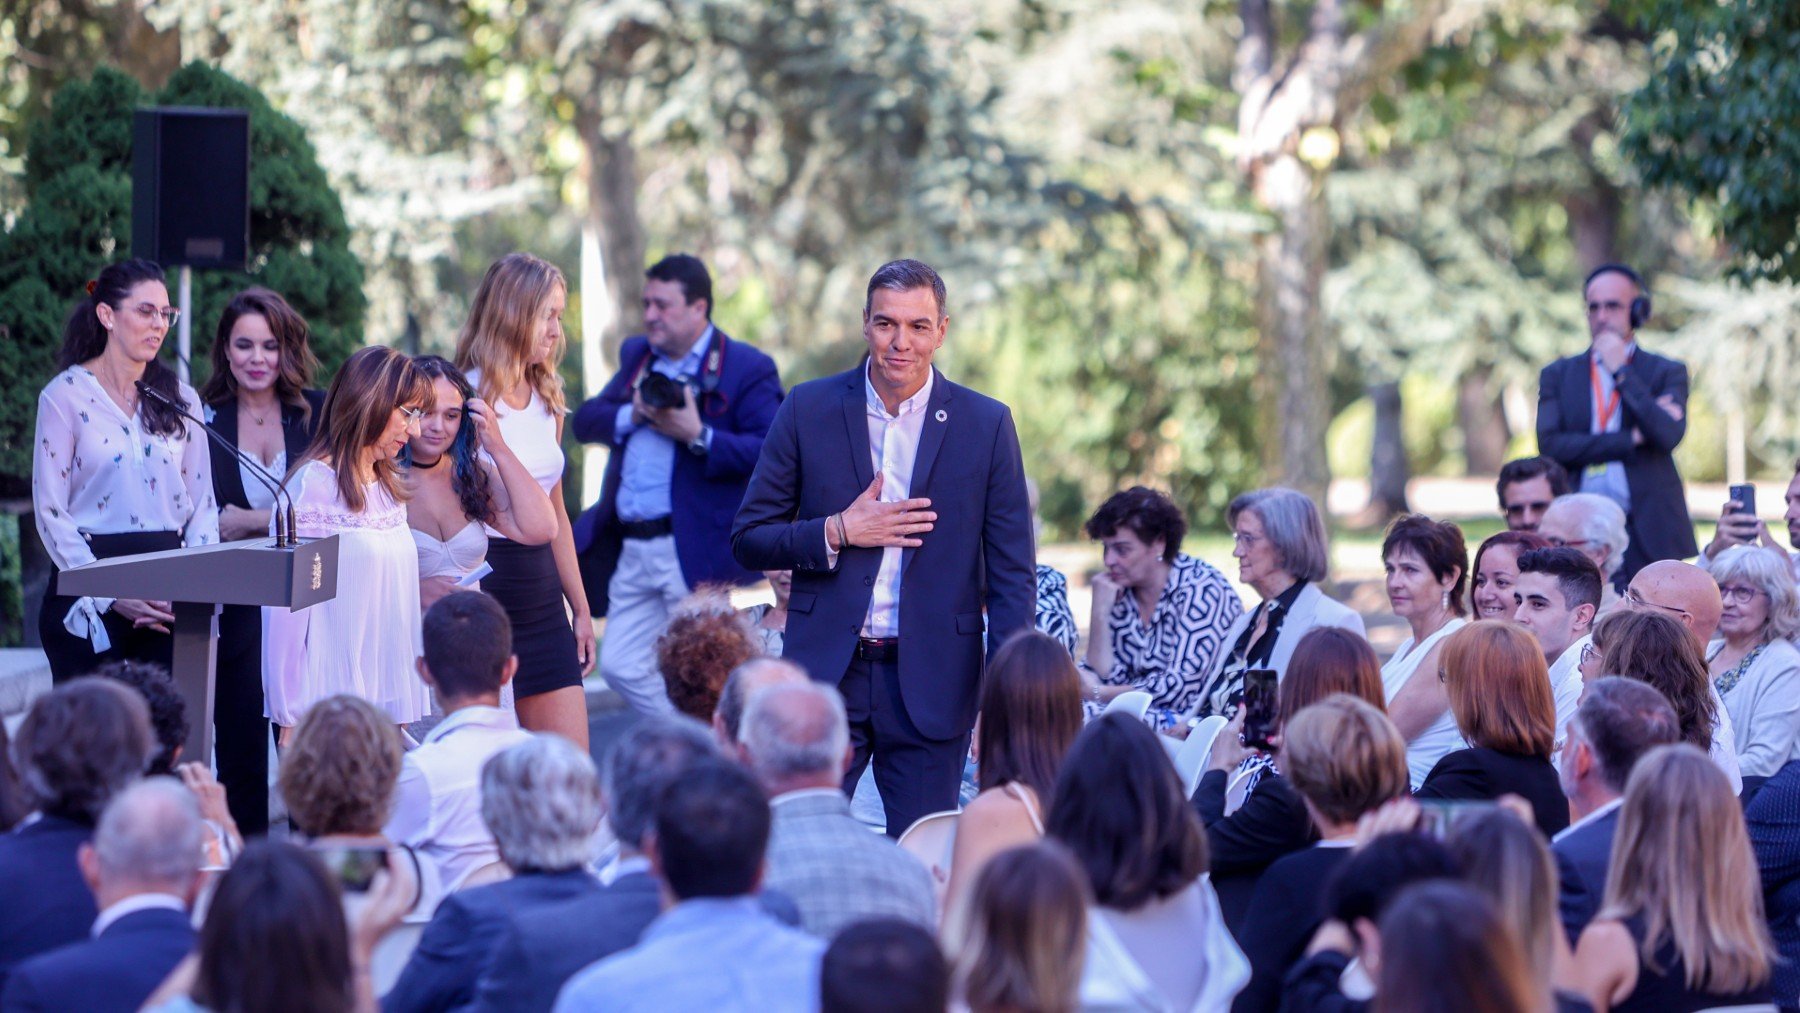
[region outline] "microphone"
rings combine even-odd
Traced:
[[[260,463],[234,445],[201,419],[185,410],[182,405],[142,380],[133,382],[139,394],[157,401],[199,427],[215,442],[225,449],[240,463],[248,464],[254,477],[274,495],[273,511],[276,531],[276,547],[293,547],[298,545],[297,526],[292,498]],[[281,504],[285,497],[285,509]]]

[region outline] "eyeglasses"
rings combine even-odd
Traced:
[[[1720,586],[1721,598],[1725,601],[1741,605],[1750,603],[1757,595],[1767,593],[1756,588],[1738,585]]]
[[[409,424],[421,422],[427,412],[423,409],[404,406],[396,408],[407,420]]]
[[[160,316],[168,328],[174,328],[181,314],[180,308],[170,307],[159,308],[150,303],[146,302],[133,307],[134,312],[147,323],[152,323]]]
[[[1580,664],[1584,666],[1592,664],[1600,658],[1601,654],[1601,649],[1596,646],[1590,639],[1588,642],[1583,645],[1580,655]]]
[[[1237,547],[1249,547],[1261,541],[1265,540],[1266,536],[1252,534],[1244,532],[1234,532],[1234,542]]]
[[[1567,540],[1553,536],[1544,536],[1552,547],[1560,547],[1578,548],[1593,544],[1592,540],[1585,539]]]
[[[1625,603],[1634,607],[1647,607],[1674,613],[1686,617],[1691,617],[1691,613],[1687,610],[1672,606],[1648,601],[1634,588],[1628,588],[1623,598]]]

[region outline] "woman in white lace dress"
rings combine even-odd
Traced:
[[[358,351],[347,360],[328,391],[314,439],[284,484],[294,500],[300,537],[339,536],[337,597],[301,611],[264,608],[264,682],[268,716],[287,734],[314,701],[342,692],[368,699],[399,725],[418,720],[430,710],[429,694],[413,668],[420,651],[418,559],[408,525],[401,474],[396,461],[432,401],[431,384],[404,354],[377,345]]]

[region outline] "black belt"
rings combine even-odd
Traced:
[[[857,644],[856,656],[859,660],[875,662],[889,662],[898,660],[899,650],[899,638],[878,638],[860,637]]]
[[[672,518],[668,514],[659,518],[639,521],[618,521],[623,538],[644,540],[657,538],[672,534]]]

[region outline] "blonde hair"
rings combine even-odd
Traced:
[[[1548,757],[1554,746],[1555,705],[1542,648],[1531,634],[1515,624],[1500,620],[1481,620],[1465,626],[1446,639],[1442,657],[1448,701],[1458,727],[1470,744],[1509,753]]]
[[[1406,795],[1410,787],[1405,740],[1387,716],[1368,702],[1346,694],[1335,694],[1302,709],[1284,724],[1279,768],[1319,815],[1335,822],[1350,822],[1390,800]]]
[[[529,383],[555,417],[567,411],[562,382],[556,368],[566,350],[566,338],[560,337],[550,356],[540,363],[529,363],[530,347],[536,327],[553,292],[559,287],[567,291],[566,279],[556,266],[527,253],[514,252],[490,264],[478,288],[458,340],[454,358],[455,366],[464,371],[480,369],[479,395],[492,404],[523,381]]]
[[[1671,942],[1684,965],[1687,988],[1718,994],[1733,994],[1757,987],[1769,980],[1774,951],[1764,914],[1759,874],[1740,805],[1724,773],[1700,750],[1685,743],[1650,750],[1635,766],[1627,784],[1610,860],[1602,908],[1596,918],[1621,920],[1640,915],[1646,926],[1639,959],[1654,969],[1656,950]]]
[[[1564,932],[1559,914],[1558,873],[1553,855],[1536,829],[1509,811],[1496,808],[1458,822],[1445,843],[1464,871],[1464,880],[1491,898],[1502,921],[1510,925],[1520,942],[1535,982],[1547,983],[1554,965],[1558,933]]]
[[[362,698],[345,693],[317,700],[302,716],[282,757],[277,786],[297,828],[313,838],[335,834],[378,834],[390,815],[402,763],[403,747],[398,728],[387,714]]]
[[[955,989],[972,1013],[1028,1011],[1035,1013],[1072,1013],[1076,1008],[1087,948],[1087,911],[1090,901],[1087,879],[1070,853],[1053,839],[1003,850],[979,870],[961,924],[951,927],[949,952],[957,954],[954,972]]]

